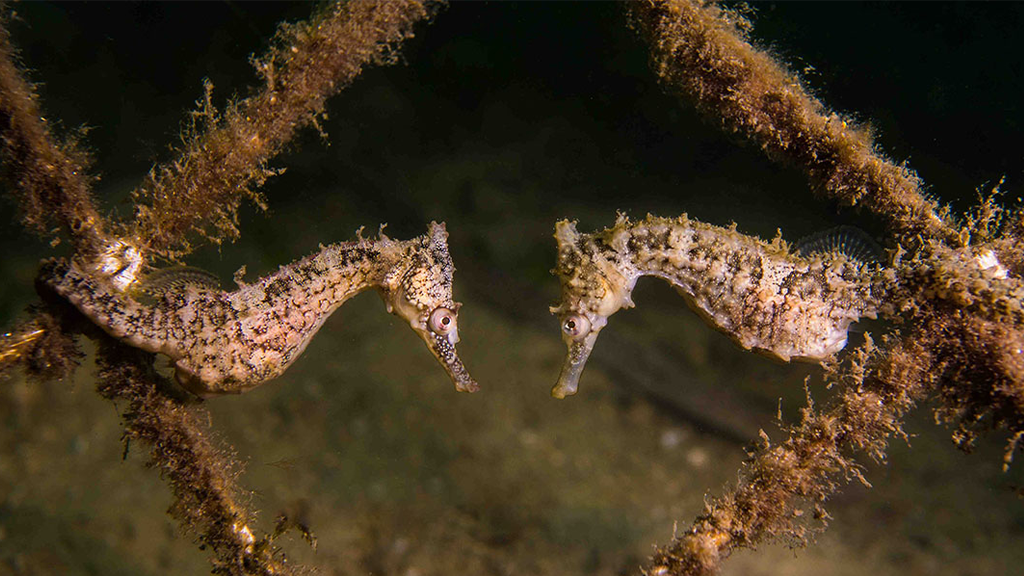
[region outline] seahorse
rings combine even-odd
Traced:
[[[576,223],[564,220],[556,223],[557,267],[553,272],[561,279],[562,301],[550,311],[559,317],[568,354],[551,394],[558,399],[577,393],[578,381],[599,334],[615,311],[634,306],[631,295],[640,276],[656,276],[669,282],[707,323],[730,336],[737,344],[783,361],[795,360],[820,361],[845,347],[850,324],[862,318],[876,318],[882,292],[871,279],[874,267],[837,251],[804,255],[791,253],[781,240],[768,243],[736,231],[691,220],[685,215],[672,219],[649,216],[636,224],[621,214],[613,227],[590,234],[577,232]]]
[[[461,304],[452,300],[453,263],[448,251],[446,225],[432,222],[427,234],[407,241],[392,240],[381,233],[377,240],[364,239],[327,246],[252,283],[244,283],[236,273],[237,291],[220,291],[198,282],[187,282],[175,289],[162,290],[149,301],[132,297],[132,288],[120,289],[110,277],[87,271],[96,269],[76,260],[53,259],[43,264],[39,281],[67,300],[108,334],[139,348],[168,356],[174,362],[176,381],[199,396],[243,392],[281,375],[298,357],[329,316],[348,299],[369,288],[377,289],[388,311],[404,319],[421,338],[452,379],[457,390],[471,393],[479,388],[455,352],[458,335],[457,317]]]

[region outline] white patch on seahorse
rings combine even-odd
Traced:
[[[135,246],[126,241],[118,239],[109,244],[100,254],[96,263],[96,269],[97,273],[108,278],[113,287],[120,291],[124,291],[136,281],[142,264],[142,254]]]
[[[987,249],[982,249],[975,258],[975,262],[979,269],[987,271],[991,274],[992,278],[1000,279],[1004,279],[1008,277],[1008,273],[1007,268],[1003,267],[994,251]]]
[[[251,283],[241,282],[241,273],[236,273],[237,291],[225,292],[206,286],[186,285],[179,289],[161,293],[152,305],[135,300],[124,290],[138,271],[129,245],[110,250],[100,267],[59,260],[47,262],[41,275],[43,281],[111,335],[140,348],[168,355],[175,363],[178,381],[199,395],[242,392],[280,375],[295,361],[330,314],[353,295],[370,288],[377,288],[389,311],[403,318],[420,336],[461,392],[479,389],[455,352],[459,304],[452,300],[453,265],[447,248],[447,233],[443,224],[431,223],[428,234],[403,242],[383,237],[375,242],[365,239],[323,247],[320,252],[278,269],[275,273]],[[438,315],[444,322],[431,324],[428,320]]]
[[[734,228],[723,228],[692,221],[684,215],[674,219],[649,217],[634,224],[621,214],[613,227],[590,234],[580,234],[572,222],[564,221],[557,223],[558,263],[555,271],[562,283],[562,303],[550,310],[559,316],[569,351],[553,396],[562,397],[573,394],[596,339],[610,316],[620,309],[634,305],[630,295],[639,276],[655,276],[670,282],[706,322],[729,336],[741,346],[784,361],[799,360],[818,361],[844,348],[850,324],[862,317],[875,317],[877,306],[865,265],[841,254],[802,256],[791,254],[779,243],[768,243],[737,233]]]

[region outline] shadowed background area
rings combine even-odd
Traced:
[[[323,137],[309,130],[271,165],[287,169],[264,188],[271,211],[243,210],[240,242],[198,250],[187,263],[209,269],[225,281],[244,263],[251,277],[384,222],[395,238],[422,234],[431,219],[447,222],[457,274],[462,357],[484,389],[474,396],[457,395],[422,345],[368,294],[342,307],[286,376],[250,393],[206,402],[215,428],[247,464],[241,480],[266,529],[280,511],[308,523],[320,540],[315,554],[294,536],[283,537],[289,555],[331,573],[430,574],[453,572],[492,574],[631,573],[650,551],[701,510],[703,495],[733,480],[745,446],[764,429],[777,438],[776,413],[791,421],[804,400],[801,382],[815,367],[777,364],[742,351],[701,323],[669,288],[650,279],[636,290],[637,309],[617,315],[602,337],[576,397],[558,402],[547,397],[565,350],[547,306],[555,301],[553,222],[569,216],[585,231],[612,224],[617,209],[636,217],[682,214],[769,238],[780,228],[790,242],[839,223],[858,225],[885,245],[884,231],[873,220],[816,200],[801,173],[773,162],[663,92],[648,68],[646,50],[614,3],[457,3],[443,9],[403,47],[398,65],[370,70],[329,103]],[[1024,182],[1020,151],[1024,7],[1017,5],[840,5],[758,4],[754,36],[801,72],[818,98],[876,129],[881,150],[917,169],[933,193],[961,210],[1004,175],[1008,201],[1016,199]],[[87,125],[102,208],[130,217],[129,192],[155,162],[164,161],[207,77],[219,106],[255,81],[247,57],[265,50],[278,22],[308,17],[308,4],[26,4],[11,30],[47,113],[68,129]],[[73,382],[38,384],[10,379],[0,393],[0,574],[195,574],[206,570],[206,559],[163,513],[171,498],[155,473],[143,468],[144,451],[121,445],[116,410],[95,395],[88,363]],[[922,409],[908,423],[913,448],[895,442],[887,467],[869,466],[870,491],[853,484],[829,508],[835,519],[816,547],[792,554],[780,546],[739,555],[724,566],[727,574],[1000,574],[1020,566],[1024,511],[1009,489],[1024,482],[1019,466],[1000,475],[1002,438],[989,436],[970,458],[958,453]],[[0,326],[8,326],[33,297],[32,281],[39,258],[63,252],[21,232],[10,203],[4,205]]]

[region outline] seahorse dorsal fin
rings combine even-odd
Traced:
[[[864,231],[856,227],[848,225],[842,225],[804,237],[796,242],[793,247],[792,252],[803,257],[808,257],[816,254],[827,255],[834,255],[839,254],[856,261],[865,264],[874,265],[879,263],[883,255],[883,250],[876,241]]]
[[[200,268],[185,266],[176,266],[156,270],[142,278],[132,290],[132,297],[142,303],[152,303],[161,299],[167,294],[179,292],[191,287],[203,290],[217,291],[221,289],[219,278],[211,273]]]

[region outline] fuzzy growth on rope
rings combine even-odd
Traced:
[[[863,453],[877,461],[884,460],[889,438],[902,435],[902,416],[923,398],[937,397],[936,419],[954,424],[953,440],[968,451],[979,429],[1000,428],[1010,432],[1004,464],[1008,466],[1024,437],[1024,288],[1019,276],[1024,267],[1022,211],[1008,212],[994,201],[999,186],[958,224],[919,192],[923,183],[907,167],[895,165],[874,151],[867,132],[855,129],[804,91],[798,79],[767,54],[749,45],[743,33],[750,25],[734,13],[701,2],[680,0],[630,2],[631,21],[649,43],[655,70],[670,89],[692,98],[703,111],[760,144],[771,157],[785,158],[803,168],[827,195],[847,204],[861,204],[888,221],[898,247],[878,276],[877,293],[886,294],[879,314],[915,329],[903,335],[891,335],[877,349],[870,341],[840,364],[827,367],[825,382],[839,392],[822,412],[807,407],[785,443],[772,447],[766,436],[742,471],[738,486],[713,501],[687,532],[657,552],[643,572],[652,575],[706,575],[718,572],[721,560],[737,547],[751,547],[774,538],[802,544],[812,529],[802,508],[811,506],[814,520],[827,520],[822,504],[838,490],[840,482],[855,478],[865,482],[852,454]]]
[[[253,516],[238,503],[235,478],[242,467],[211,444],[209,431],[202,423],[197,410],[183,407],[160,389],[171,386],[152,371],[152,355],[124,345],[109,338],[101,338],[98,356],[98,391],[104,398],[125,403],[122,414],[125,442],[141,441],[151,449],[151,466],[158,469],[169,484],[175,499],[169,513],[196,535],[201,546],[210,548],[214,555],[214,573],[226,576],[292,574],[292,570],[269,538],[256,539],[249,527]]]
[[[24,78],[17,64],[17,54],[11,43],[8,28],[12,15],[3,9],[0,14],[0,156],[3,179],[20,205],[23,223],[40,234],[58,237],[57,231],[62,230],[71,238],[75,251],[88,257],[100,252],[106,244],[103,218],[99,215],[89,191],[91,180],[86,173],[90,158],[73,137],[61,143],[52,134],[50,125],[41,111],[34,87]]]
[[[380,0],[330,4],[305,23],[281,25],[272,48],[266,55],[252,60],[264,83],[247,99],[230,103],[221,115],[214,109],[209,82],[176,161],[154,168],[135,194],[137,215],[129,236],[137,239],[139,249],[170,258],[182,257],[194,248],[187,238],[192,232],[212,241],[238,238],[237,211],[244,198],[265,209],[264,199],[256,190],[278,171],[268,167],[266,162],[281,151],[299,129],[316,124],[327,98],[344,89],[367,65],[392,63],[397,43],[412,36],[413,25],[431,14],[421,1]]]
[[[738,485],[727,493],[710,501],[705,510],[687,531],[656,552],[644,573],[648,575],[703,576],[717,573],[722,560],[738,547],[754,547],[767,541],[780,539],[794,545],[804,545],[812,533],[826,526],[829,517],[823,503],[851,478],[870,486],[850,454],[854,451],[864,453],[876,461],[884,461],[889,439],[894,436],[905,437],[900,423],[904,414],[926,395],[936,378],[928,371],[934,361],[928,350],[912,336],[883,352],[869,342],[851,354],[843,364],[829,366],[828,383],[842,388],[826,409],[816,410],[811,402],[802,410],[800,423],[788,429],[790,437],[777,446],[772,446],[766,433],[742,471]]]
[[[7,377],[15,367],[21,368],[28,376],[41,380],[60,380],[71,375],[78,366],[83,356],[76,340],[74,332],[66,326],[62,316],[43,306],[31,306],[28,311],[28,319],[19,324],[13,331],[0,335],[0,381]]]
[[[914,172],[885,158],[876,151],[866,130],[858,129],[840,115],[829,111],[803,88],[798,78],[765,52],[749,44],[742,30],[751,26],[740,16],[712,4],[685,0],[646,0],[627,4],[632,22],[649,43],[654,70],[668,88],[692,99],[706,114],[720,120],[727,128],[745,134],[773,156],[789,159],[806,169],[825,194],[846,205],[860,204],[887,220],[893,232],[904,238],[920,234],[956,243],[958,234],[937,206],[920,193],[922,183]]]
[[[265,83],[247,99],[230,104],[222,115],[213,110],[209,85],[177,161],[156,167],[136,192],[136,220],[131,226],[118,226],[122,238],[109,237],[89,191],[91,180],[84,175],[88,157],[72,142],[59,145],[53,137],[30,84],[22,77],[4,20],[0,20],[0,152],[10,192],[21,206],[24,225],[48,234],[55,223],[71,237],[76,261],[91,263],[93,272],[130,282],[146,256],[178,257],[192,250],[187,236],[194,232],[214,241],[238,236],[236,211],[244,197],[263,204],[256,190],[274,171],[265,165],[305,126],[315,125],[327,98],[347,86],[367,64],[392,62],[397,43],[411,36],[413,25],[431,14],[421,1],[356,1],[325,6],[308,22],[280,27],[273,50],[254,62]],[[153,371],[153,356],[119,343],[99,331],[63,301],[54,301],[44,288],[39,290],[46,306],[30,310],[30,318],[12,332],[0,336],[0,377],[19,365],[31,376],[56,379],[68,375],[82,357],[74,337],[81,332],[98,341],[99,393],[123,406],[124,439],[150,446],[153,465],[169,483],[175,500],[170,512],[213,553],[215,573],[225,575],[297,573],[273,544],[274,537],[296,525],[310,543],[314,542],[306,527],[280,519],[273,535],[257,538],[249,527],[253,515],[238,502],[237,463],[212,444],[200,413],[182,400],[180,391]]]

